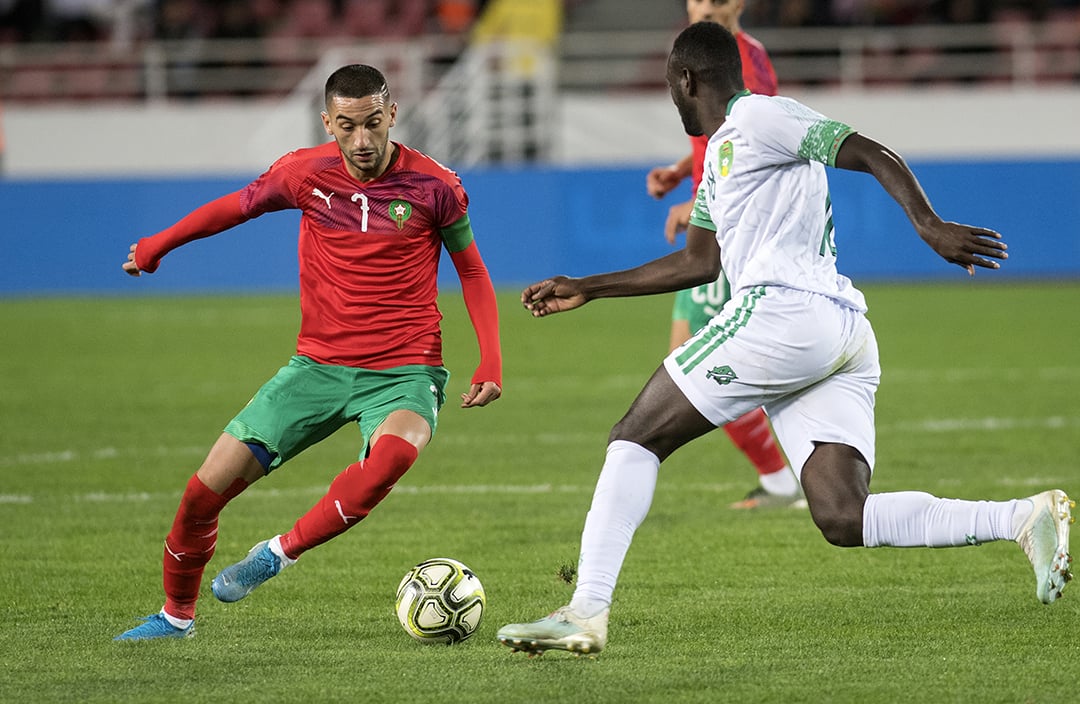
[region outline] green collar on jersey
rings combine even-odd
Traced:
[[[751,95],[751,91],[747,89],[743,89],[743,90],[734,94],[727,104],[725,116],[730,115],[733,107],[736,101],[741,98],[747,96]]]

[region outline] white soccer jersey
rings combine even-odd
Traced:
[[[690,223],[715,231],[721,250],[722,266],[734,294],[758,285],[781,286],[821,294],[862,312],[866,310],[864,298],[847,277],[837,273],[831,202],[824,164],[832,165],[843,140],[855,131],[848,125],[834,121],[790,98],[739,93],[728,104],[726,120],[708,142],[703,173]]]

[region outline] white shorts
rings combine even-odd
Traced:
[[[706,326],[664,360],[664,366],[678,387],[695,408],[718,427],[762,406],[771,418],[778,440],[797,476],[814,448],[814,443],[841,443],[857,448],[872,469],[875,461],[874,400],[881,373],[874,331],[864,314],[821,295],[785,288],[760,286],[738,292]]]

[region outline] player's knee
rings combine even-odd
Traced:
[[[418,457],[418,448],[397,436],[383,435],[377,441],[366,459],[347,468],[332,482],[330,492],[340,504],[338,511],[349,511],[358,516],[364,516],[390,492],[397,482],[407,471]]]
[[[840,547],[857,547],[863,544],[861,511],[857,513],[852,511],[844,510],[822,511],[812,512],[813,520],[828,543]]]
[[[632,440],[626,436],[626,429],[624,421],[622,419],[612,427],[608,437],[608,444],[618,440]]]

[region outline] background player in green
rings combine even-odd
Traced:
[[[1022,499],[991,501],[943,499],[922,491],[869,492],[875,460],[874,400],[880,376],[877,346],[863,296],[838,270],[826,165],[870,173],[904,211],[918,235],[942,258],[973,273],[976,266],[997,269],[1006,252],[997,232],[943,220],[932,207],[913,173],[896,152],[789,98],[754,95],[744,90],[737,44],[729,31],[715,23],[696,23],[676,38],[667,66],[667,82],[687,134],[710,134],[703,185],[698,194],[684,249],[626,271],[575,278],[559,276],[528,286],[521,302],[537,317],[572,310],[593,299],[662,293],[714,280],[722,266],[732,284],[733,298],[690,342],[667,356],[611,432],[606,456],[582,533],[577,585],[570,603],[538,621],[505,625],[496,635],[507,647],[537,653],[553,648],[593,654],[606,647],[608,620],[616,581],[635,532],[651,506],[661,462],[686,443],[761,405],[769,411],[780,442],[801,479],[812,519],[828,542],[841,547],[953,547],[1003,540],[1018,542],[1035,574],[1037,599],[1046,604],[1056,601],[1071,578],[1069,542],[1072,503],[1063,490],[1050,490]]]
[[[223,570],[212,582],[213,595],[225,602],[238,601],[310,549],[357,525],[390,491],[432,437],[450,373],[443,367],[437,284],[439,256],[445,247],[454,263],[480,348],[480,362],[460,405],[464,408],[484,406],[501,396],[501,359],[496,301],[490,278],[476,246],[467,211],[468,198],[456,175],[426,155],[388,139],[398,111],[383,75],[373,67],[353,64],[336,70],[326,81],[324,125],[333,142],[288,153],[247,187],[200,207],[174,225],[133,245],[123,269],[134,276],[155,271],[162,257],[177,246],[218,233],[267,212],[290,208],[301,209],[299,244],[301,323],[296,353],[227,426],[185,489],[163,552],[164,607],[116,640],[175,638],[192,635],[201,576],[216,547],[218,516],[226,504],[253,482],[343,426],[356,422],[363,434],[362,458],[335,477],[326,494],[285,533],[258,543],[245,559]]]
[[[742,509],[806,507],[797,480],[776,443],[766,414],[760,407],[725,425],[724,431],[732,441],[749,459],[758,473],[759,483],[741,500],[731,504],[731,508]],[[745,6],[744,0],[686,0],[689,24],[706,21],[717,22],[731,31],[738,43],[745,87],[754,94],[777,95],[777,79],[767,52],[762,44],[743,30],[739,21]],[[668,351],[676,349],[713,317],[730,297],[729,283],[723,274],[715,281],[675,293]],[[692,193],[696,193],[701,181],[708,135],[689,136],[691,152],[672,165],[655,167],[647,175],[647,192],[655,198],[663,198],[688,177],[692,178]],[[687,228],[693,203],[692,199],[671,206],[664,228],[664,236],[670,244],[674,244],[678,234]]]

